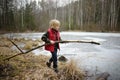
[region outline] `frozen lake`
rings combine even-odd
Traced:
[[[109,80],[120,80],[120,33],[106,33],[88,32],[61,32],[61,38],[64,40],[91,40],[96,41],[100,43],[101,43],[101,45],[97,45],[88,43],[74,43],[60,44],[61,48],[60,53],[59,51],[58,55],[63,55],[69,59],[74,59],[78,65],[79,66],[83,69],[92,72],[90,73],[95,75],[98,74],[102,72],[106,72],[110,73],[110,75]],[[14,37],[23,38],[23,37],[27,39],[31,39],[35,40],[36,39],[40,39],[43,33],[16,33],[12,34],[6,34],[3,36]],[[39,49],[34,51],[33,52],[37,55],[41,54],[41,53],[46,55],[50,55],[51,54],[43,49]],[[92,80],[93,78],[89,79]]]
[[[103,72],[107,72],[110,73],[111,77],[110,75],[109,80],[120,80],[120,34],[116,33],[92,33],[86,32],[88,33],[84,32],[65,32],[61,33],[63,38],[66,40],[91,40],[96,41],[101,43],[101,45],[97,45],[85,43],[75,43],[63,44],[61,45],[61,49],[60,53],[63,54],[68,55],[70,57],[74,58],[79,65],[80,66],[84,69],[89,71],[93,74],[98,74]],[[70,55],[71,53],[71,57]],[[90,79],[92,80],[92,78]]]

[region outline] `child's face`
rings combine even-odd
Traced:
[[[56,26],[55,29],[58,30],[59,30],[60,26]]]

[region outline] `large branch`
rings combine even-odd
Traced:
[[[21,52],[22,53],[19,53],[10,57],[4,59],[4,60],[8,60],[19,55],[26,54],[32,51],[42,47],[46,45],[50,45],[52,43],[49,43],[43,44],[37,47],[31,49],[25,52],[22,51],[15,43],[10,40]],[[72,40],[70,41],[57,41],[54,43],[90,43],[100,45],[100,43],[92,41],[79,40],[81,41],[78,40],[74,41],[76,40]]]
[[[100,43],[93,41],[81,40],[70,40],[68,41],[57,41],[57,43],[89,43],[93,44],[100,45]]]

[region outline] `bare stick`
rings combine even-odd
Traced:
[[[19,55],[28,53],[32,51],[42,47],[46,45],[50,45],[52,43],[45,43],[47,44],[43,44],[37,47],[31,49],[25,52],[23,52],[20,48],[21,52],[22,53],[19,53],[10,57],[4,59],[4,60],[8,60]],[[93,41],[57,41],[54,43],[90,43],[99,45],[101,44]],[[18,47],[19,50],[19,48],[15,43],[13,44],[17,46],[15,47]]]
[[[89,43],[93,44],[100,45],[100,43],[94,41],[90,41],[80,40],[71,40],[67,41],[60,41],[57,43]]]
[[[8,39],[12,44],[16,46],[18,50],[22,53],[25,53],[18,47],[19,46],[15,44],[12,40]]]
[[[5,60],[3,61],[8,60],[19,55],[25,54],[37,49],[46,45],[49,45],[47,44],[43,44],[43,45],[33,48],[23,53],[19,53],[10,57],[3,59]]]

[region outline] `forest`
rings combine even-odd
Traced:
[[[120,60],[120,4],[120,0],[0,0],[0,80],[120,80],[120,63],[118,63]],[[60,20],[60,25],[54,26],[58,28],[54,28],[50,30],[50,36],[49,36],[43,32],[49,31],[49,22],[54,19],[58,19],[58,24]],[[43,47],[47,46],[51,46],[47,48],[55,49],[52,55],[55,55],[54,60],[51,56],[52,51],[47,51]],[[58,68],[52,67],[58,60]],[[42,40],[43,33],[45,35],[47,41]],[[60,48],[57,54],[57,48],[59,48],[58,43],[62,43]],[[58,29],[60,26],[60,36]],[[53,59],[50,63],[49,59]],[[62,41],[59,41],[61,36]],[[48,64],[48,61],[51,66],[51,68]],[[52,32],[55,32],[54,36]],[[49,41],[51,43],[45,43]],[[52,65],[51,65],[52,61],[54,61]]]
[[[74,30],[85,31],[89,31],[110,32],[119,32],[120,30],[120,0],[67,0],[69,1],[64,0],[64,1],[61,5],[59,0],[43,0],[39,1],[33,0],[0,0],[0,31],[11,31],[15,32],[34,31],[45,31],[49,26],[49,21],[52,19],[56,19],[60,20],[61,24],[61,30]]]

